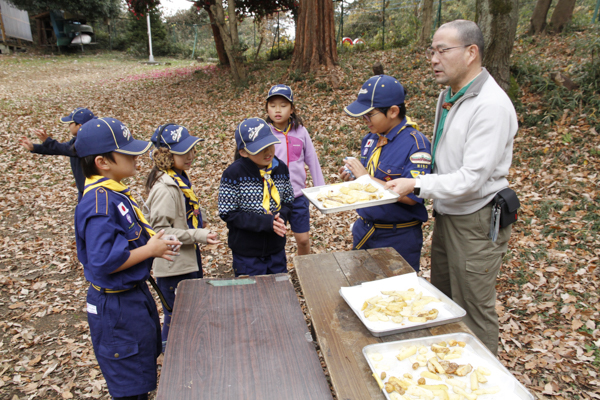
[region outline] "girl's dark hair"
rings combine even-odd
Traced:
[[[94,175],[100,175],[100,174],[96,166],[95,161],[96,157],[100,156],[109,160],[114,163],[115,159],[112,151],[107,153],[99,154],[95,155],[91,155],[84,157],[79,158],[82,168],[83,172],[86,177],[89,178]],[[71,151],[77,156],[76,150],[74,144],[71,148]]]
[[[159,169],[156,165],[154,165],[147,178],[145,184],[146,194],[149,194],[152,188],[157,181],[164,173],[164,172]]]
[[[237,146],[234,153],[234,161],[236,161],[241,158],[243,157],[240,154],[239,149],[237,149]]]
[[[301,117],[297,115],[295,111],[293,112],[291,113],[290,117],[294,126],[301,126],[303,125],[303,121]],[[273,122],[269,116],[267,115],[266,122],[270,123],[268,124],[273,124]],[[268,98],[265,104],[265,109],[267,113],[268,114],[268,104],[269,100]],[[290,103],[294,109],[295,110],[295,106],[291,101]],[[278,96],[281,97],[285,99],[286,98],[282,96]]]
[[[406,108],[405,103],[402,103],[396,106],[399,108],[399,113],[398,117],[402,120],[405,118],[406,114]],[[388,107],[381,107],[377,109],[387,116],[387,113],[388,111],[392,106]]]

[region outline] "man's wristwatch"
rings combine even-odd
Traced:
[[[415,185],[413,190],[413,194],[416,196],[419,196],[420,194],[420,179],[417,178],[415,181]]]

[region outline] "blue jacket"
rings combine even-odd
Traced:
[[[152,265],[153,257],[148,259],[134,266],[119,272],[110,274],[121,265],[130,257],[130,251],[146,244],[150,237],[137,219],[134,209],[127,196],[100,187],[85,194],[77,206],[75,212],[75,230],[78,258],[83,265],[85,278],[91,283],[104,288],[116,290],[130,289],[148,279]]]
[[[84,174],[78,158],[73,151],[72,147],[77,137],[74,137],[68,142],[61,143],[49,137],[41,144],[34,144],[34,149],[30,152],[34,153],[48,155],[61,155],[70,157],[70,162],[73,175],[75,179],[77,189],[78,189],[80,199],[83,193],[85,182],[85,176]]]
[[[285,163],[274,157],[273,162],[274,167],[271,175],[281,199],[281,209],[277,212],[275,202],[271,199],[270,215],[265,213],[262,205],[264,181],[260,174],[258,166],[248,158],[240,158],[230,165],[223,173],[220,184],[218,202],[219,214],[222,220],[226,222],[229,230],[228,237],[228,244],[232,251],[242,256],[257,257],[265,257],[279,252],[285,248],[286,238],[276,234],[273,229],[274,215],[279,213],[281,218],[287,223],[290,217],[294,198],[294,194],[289,175],[289,171]]]
[[[388,181],[399,178],[414,178],[419,175],[429,174],[431,163],[431,146],[429,140],[420,132],[410,126],[402,129],[406,124],[406,117],[400,124],[395,127],[386,135],[388,143],[382,147],[378,165],[375,172],[374,177],[384,181]],[[426,222],[428,218],[428,214],[421,198],[415,196],[411,193],[408,197],[418,202],[412,206],[398,202],[384,205],[358,209],[358,214],[368,222],[377,223],[393,224],[409,222],[416,220]],[[366,167],[378,141],[378,134],[369,133],[362,139],[360,162]]]

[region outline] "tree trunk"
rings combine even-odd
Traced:
[[[300,4],[300,11],[298,21],[296,25],[296,35],[295,46],[290,68],[290,70],[300,70],[304,73],[317,70],[320,66],[324,66],[329,69],[336,65],[338,56],[335,38],[334,9],[332,0],[302,0]]]
[[[554,10],[547,30],[553,33],[558,33],[562,32],[565,26],[571,21],[574,9],[575,4],[575,0],[559,0]]]
[[[538,34],[544,31],[546,24],[547,14],[551,5],[552,0],[538,0],[535,7],[530,20],[530,25],[528,33],[532,35]]]
[[[433,22],[433,0],[424,0],[423,4],[422,17],[422,26],[420,34],[419,45],[422,46],[427,46],[430,40]]]
[[[502,88],[506,91],[510,88],[510,58],[515,38],[518,19],[518,0],[477,0],[477,21],[479,26],[483,33],[485,46],[483,64],[488,70]]]
[[[235,11],[235,0],[228,0],[228,15],[230,16],[228,21],[226,24],[224,10],[220,1],[216,1],[215,4],[210,6],[210,8],[215,18],[215,22],[219,29],[229,61],[232,75],[234,80],[237,84],[243,84],[246,80],[246,74],[241,57],[241,52],[237,27],[237,21]]]
[[[213,36],[218,57],[219,61],[221,65],[228,65],[229,61],[227,57],[220,31],[216,23],[215,17],[210,9],[211,8],[205,8],[208,14],[210,19]]]

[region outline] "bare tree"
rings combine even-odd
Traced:
[[[477,0],[477,22],[483,34],[485,43],[485,49],[483,63],[488,70],[502,88],[507,91],[510,85],[510,58],[515,38],[518,19],[518,0]]]
[[[423,4],[422,15],[422,25],[420,34],[419,45],[424,46],[428,45],[430,40],[433,22],[433,0],[424,0]]]
[[[538,34],[544,31],[546,27],[546,21],[548,12],[552,2],[552,0],[538,0],[532,14],[530,21],[530,25],[528,33],[533,35]]]
[[[335,37],[334,10],[333,2],[330,0],[302,0],[300,4],[300,11],[296,27],[296,35],[294,52],[290,67],[291,70],[299,70],[306,72],[317,70],[321,65],[330,68],[337,65],[337,51]]]
[[[211,5],[210,9],[215,18],[215,22],[220,31],[224,46],[228,57],[232,75],[236,83],[243,83],[246,79],[246,74],[241,55],[241,49],[239,39],[235,6],[235,0],[227,0],[229,20],[225,21],[225,14],[221,1],[215,1],[215,4]]]
[[[552,33],[558,33],[562,32],[565,26],[571,21],[574,9],[575,4],[575,0],[559,0],[552,14],[550,22],[547,28],[548,31]]]

